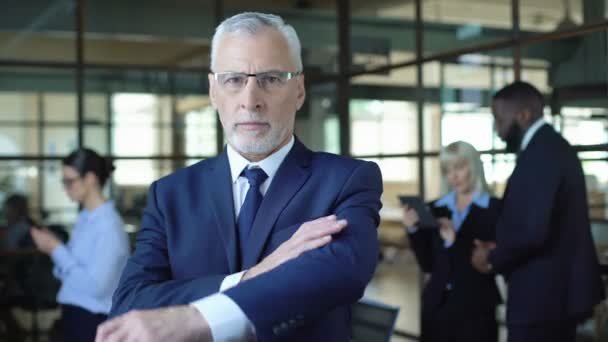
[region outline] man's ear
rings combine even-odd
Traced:
[[[531,110],[525,109],[520,110],[516,115],[516,119],[520,126],[525,129],[526,128],[530,126],[533,122],[534,117],[530,111]]]
[[[296,111],[300,110],[305,100],[306,96],[306,92],[304,79],[304,75],[302,75],[298,77],[297,84],[297,96],[296,107]]]
[[[209,89],[209,94],[210,102],[215,111],[217,108],[215,98],[215,81],[214,77],[212,73],[209,73],[208,75]]]

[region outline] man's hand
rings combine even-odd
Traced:
[[[98,327],[95,342],[156,342],[173,341],[180,342],[193,341],[212,342],[212,335],[208,323],[196,308],[185,305],[152,310],[132,311],[105,322]]]
[[[486,274],[492,272],[492,267],[488,260],[488,255],[490,251],[496,248],[496,243],[487,241],[481,241],[476,239],[474,241],[475,247],[472,254],[471,262],[474,268],[481,273]]]
[[[30,234],[37,248],[41,251],[47,254],[51,254],[55,248],[62,244],[61,242],[52,232],[45,228],[39,228],[32,227],[30,230]]]
[[[335,215],[323,217],[302,224],[290,239],[282,243],[277,249],[258,264],[247,271],[243,276],[242,281],[253,278],[261,274],[269,271],[307,251],[321,247],[332,241],[332,235],[341,232],[347,225],[347,221],[343,219],[338,221]]]

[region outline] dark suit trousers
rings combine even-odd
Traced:
[[[537,342],[541,341],[562,342],[575,342],[576,338],[576,329],[577,323],[573,320],[569,320],[565,321],[562,321],[546,323],[534,325],[508,325],[508,342]]]
[[[497,342],[498,336],[498,330],[494,312],[490,312],[478,315],[464,314],[458,312],[460,308],[455,308],[450,305],[449,296],[449,292],[446,291],[443,302],[435,312],[427,317],[423,317],[421,331],[421,342]]]

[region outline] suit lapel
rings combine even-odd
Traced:
[[[247,242],[247,247],[243,252],[243,269],[249,268],[257,264],[266,242],[270,234],[279,215],[289,202],[310,176],[309,163],[313,153],[305,147],[296,139],[295,144],[279,168],[260,206]]]
[[[507,197],[510,186],[514,178],[517,177],[519,170],[521,167],[522,163],[525,163],[526,158],[529,158],[530,150],[534,149],[534,146],[544,139],[546,139],[546,136],[552,132],[555,132],[549,124],[545,124],[541,126],[531,139],[525,149],[517,154],[516,163],[515,167],[510,176],[507,182],[502,198],[504,199]]]
[[[205,183],[210,189],[210,199],[209,204],[217,222],[217,227],[226,251],[230,272],[233,273],[240,271],[239,262],[238,244],[236,230],[231,174],[226,150],[215,159],[211,168],[209,178]]]

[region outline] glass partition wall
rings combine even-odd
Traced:
[[[108,188],[130,228],[136,227],[145,203],[147,187],[154,179],[222,152],[224,141],[220,123],[209,102],[207,78],[211,34],[223,17],[250,9],[280,14],[299,31],[301,40],[308,99],[296,119],[296,135],[311,148],[376,161],[383,172],[385,189],[379,237],[389,260],[392,249],[406,249],[407,241],[399,222],[398,194],[418,194],[429,200],[442,194],[438,156],[441,146],[464,139],[481,151],[486,174],[492,189],[499,197],[514,166],[515,156],[504,153],[504,145],[494,132],[490,101],[493,92],[514,80],[526,80],[537,86],[546,97],[546,119],[577,148],[586,175],[593,230],[601,257],[608,260],[608,151],[608,2],[601,0],[467,0],[363,1],[359,0],[259,1],[253,3],[239,0],[130,2],[90,0],[8,2],[0,17],[0,200],[17,191],[28,195],[35,216],[50,223],[72,224],[77,210],[61,190],[60,159],[75,147],[88,146],[113,157],[117,168]],[[402,336],[419,333],[417,319],[406,315],[396,325]],[[415,294],[402,309],[417,311],[420,305]],[[390,277],[390,272],[379,269],[379,275]]]

